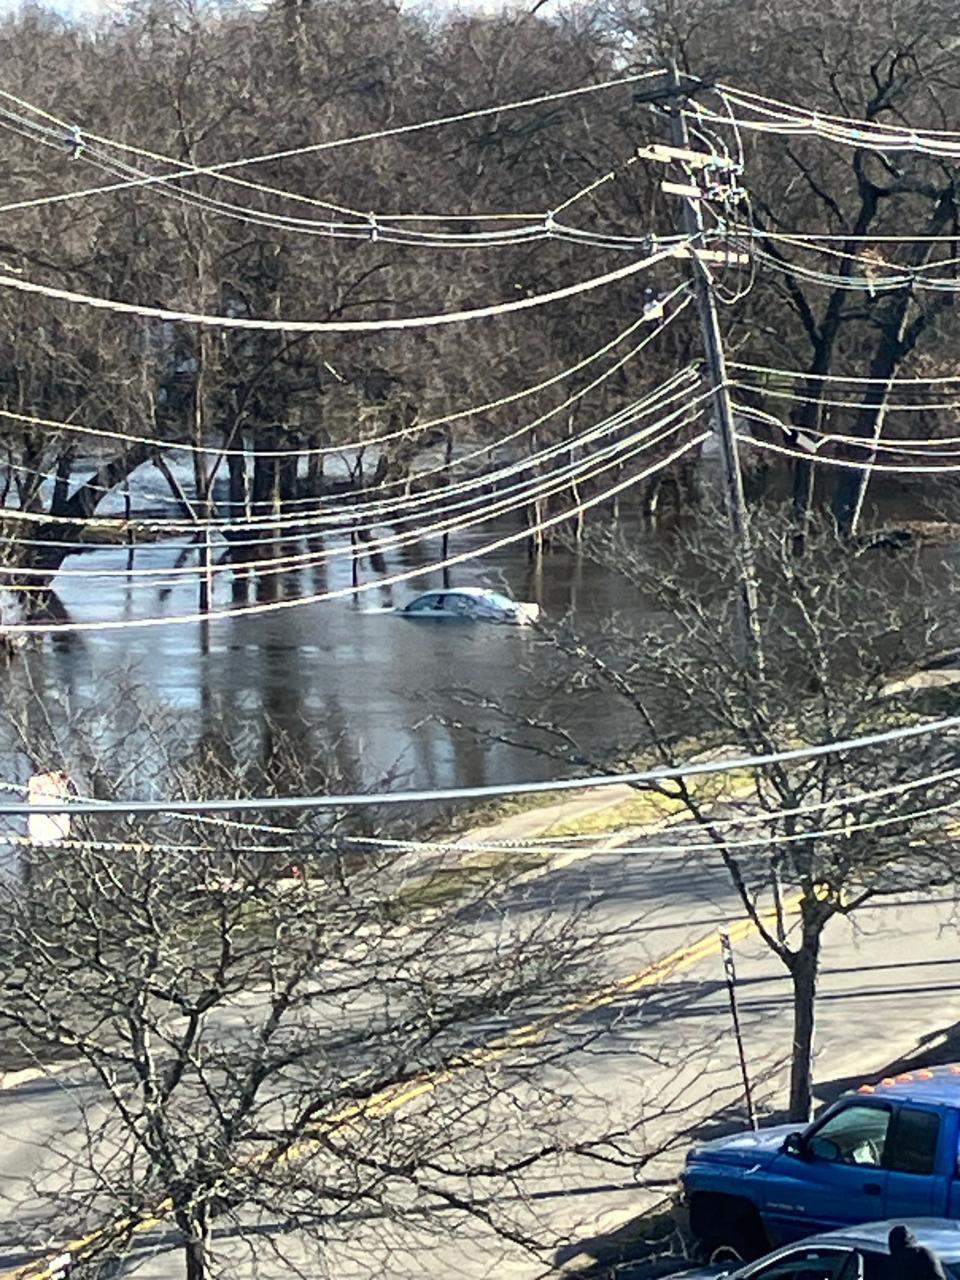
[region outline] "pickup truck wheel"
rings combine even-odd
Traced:
[[[690,1225],[702,1260],[711,1264],[730,1261],[751,1261],[761,1256],[769,1247],[766,1235],[755,1207],[749,1202],[736,1197],[714,1194],[693,1197],[690,1209]]]

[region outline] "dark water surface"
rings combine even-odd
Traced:
[[[445,723],[458,716],[473,724],[478,714],[462,710],[458,689],[496,701],[522,698],[541,659],[542,644],[533,630],[509,626],[409,620],[392,611],[420,591],[444,585],[442,572],[434,571],[395,585],[271,612],[157,627],[56,634],[17,656],[0,681],[23,682],[27,676],[49,704],[83,716],[100,707],[105,736],[132,729],[124,722],[123,705],[133,687],[141,704],[175,712],[181,733],[231,735],[255,745],[266,720],[293,733],[309,753],[337,740],[339,761],[353,786],[369,786],[388,774],[405,787],[476,785],[553,775],[557,767],[519,748],[477,740],[475,733]],[[492,585],[540,605],[554,618],[571,611],[582,622],[600,621],[616,609],[642,610],[622,578],[563,550],[548,551],[538,562],[529,560],[522,542],[450,569],[449,585]],[[54,587],[69,622],[88,622],[196,612],[197,581],[185,580],[161,597],[161,589],[138,578],[131,588],[123,576],[93,580],[60,574]],[[590,740],[608,730],[612,710],[572,690],[558,689],[547,712],[558,722],[575,724]],[[290,598],[351,586],[350,549],[343,545],[337,558],[287,578],[282,591]],[[127,553],[119,547],[69,557],[63,569],[122,569]],[[439,541],[387,557],[387,575],[440,559]],[[137,549],[137,567],[172,565],[178,552],[161,544]],[[453,553],[485,544],[505,531],[502,524],[454,537]],[[214,592],[217,608],[232,604],[228,574]],[[361,582],[384,576],[363,562]]]
[[[296,606],[255,615],[118,631],[98,630],[49,636],[0,673],[0,697],[30,682],[45,703],[64,716],[83,718],[86,733],[112,742],[129,733],[128,776],[119,789],[126,795],[144,794],[150,783],[149,744],[139,732],[130,688],[137,687],[139,705],[173,713],[186,743],[230,739],[244,753],[264,754],[268,722],[292,733],[306,757],[319,756],[335,742],[340,783],[353,789],[373,787],[389,777],[393,786],[426,787],[491,784],[560,774],[563,765],[502,742],[491,742],[449,720],[493,728],[489,715],[461,707],[459,688],[494,702],[515,700],[522,712],[571,726],[588,746],[598,746],[627,732],[623,708],[560,684],[543,707],[531,675],[547,659],[535,630],[479,624],[415,622],[391,612],[420,591],[447,584],[436,569],[395,585],[303,604],[300,597],[351,587],[350,545],[343,539],[326,544],[337,553],[323,563],[283,577],[279,591]],[[569,613],[588,630],[617,611],[638,620],[649,606],[621,576],[561,549],[531,561],[522,541],[450,568],[449,585],[491,585],[538,604],[553,618]],[[169,590],[159,585],[168,578],[127,580],[123,575],[92,580],[60,573],[54,586],[68,621],[86,622],[196,613],[197,580],[186,576]],[[440,539],[393,550],[377,568],[362,562],[361,583],[429,565],[442,557]],[[63,570],[123,570],[127,549],[118,546],[70,556]],[[518,527],[501,522],[452,535],[449,553],[472,552]],[[656,558],[676,535],[644,528],[627,512],[624,528]],[[174,565],[181,543],[137,547],[136,566],[166,568]],[[229,572],[218,577],[214,606],[227,609],[233,604]],[[319,541],[285,544],[282,554],[319,548]],[[884,502],[886,517],[905,514],[902,499]],[[11,768],[21,781],[32,766],[22,757]]]

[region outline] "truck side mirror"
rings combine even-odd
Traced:
[[[806,1150],[802,1132],[795,1132],[787,1135],[784,1140],[781,1149],[784,1154],[792,1155],[801,1159],[805,1158]]]

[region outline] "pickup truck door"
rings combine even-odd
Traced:
[[[887,1170],[882,1166],[893,1107],[883,1101],[854,1099],[843,1102],[828,1111],[801,1136],[798,1153],[784,1151],[768,1166],[763,1180],[764,1190],[763,1218],[772,1239],[783,1242],[846,1225],[885,1217]]]
[[[936,1108],[910,1102],[898,1106],[893,1116],[883,1162],[887,1168],[885,1217],[900,1219],[909,1217],[941,1215],[947,1211],[948,1197],[955,1161],[956,1139],[952,1117],[946,1117]]]

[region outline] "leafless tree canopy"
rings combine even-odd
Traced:
[[[676,533],[666,556],[661,543],[653,553],[622,535],[597,533],[586,543],[588,555],[621,571],[626,588],[648,602],[649,611],[639,625],[618,614],[593,631],[576,621],[544,628],[545,646],[537,676],[547,707],[553,685],[574,679],[627,714],[628,733],[601,754],[580,740],[575,726],[560,725],[515,706],[501,704],[502,736],[561,763],[627,769],[655,761],[674,768],[692,757],[719,751],[738,757],[775,757],[802,744],[843,742],[923,717],[951,713],[956,703],[949,687],[938,693],[914,674],[947,658],[956,636],[957,602],[948,564],[925,552],[899,558],[873,548],[852,554],[830,520],[815,523],[803,558],[795,558],[790,518],[774,509],[753,522],[760,617],[756,640],[745,634],[740,592],[742,563],[730,550],[724,518],[718,510]],[[791,762],[775,760],[708,779],[666,781],[651,788],[684,810],[697,827],[691,847],[707,865],[720,858],[757,929],[790,972],[795,992],[795,1051],[790,1105],[793,1118],[805,1119],[810,1110],[814,999],[822,933],[830,917],[851,912],[877,895],[952,882],[948,820],[957,754],[952,736],[929,736]],[[796,895],[801,917],[800,935],[789,933],[784,903]]]

